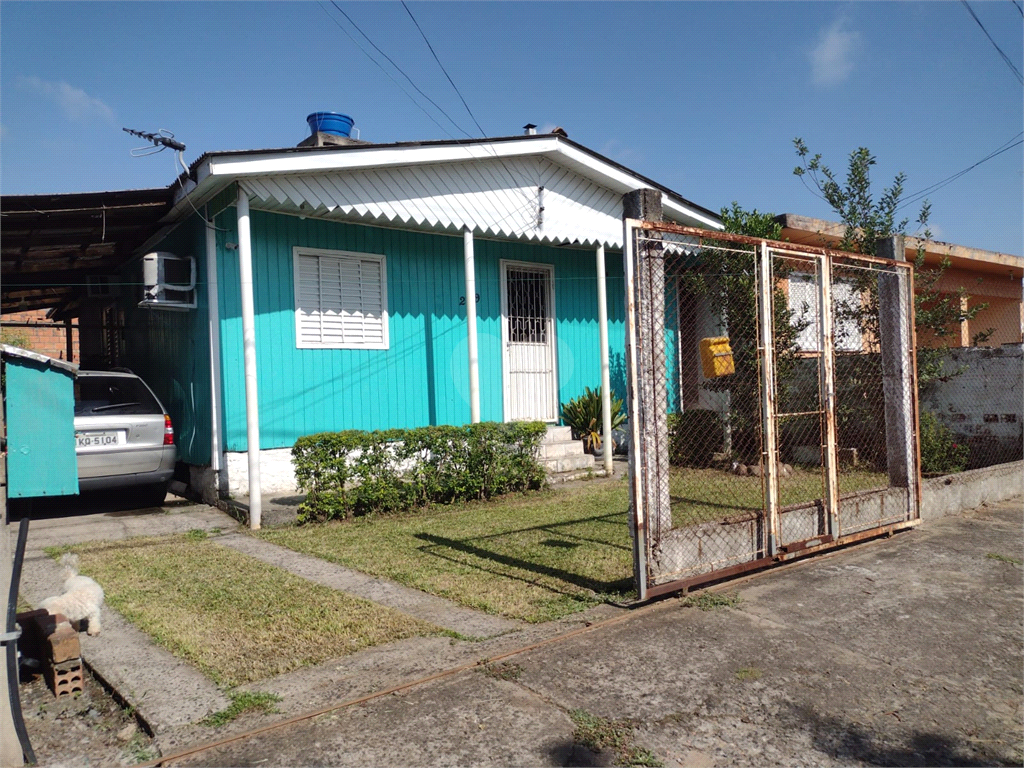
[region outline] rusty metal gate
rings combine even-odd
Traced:
[[[638,220],[625,221],[625,234],[630,450],[630,496],[637,586],[642,599],[911,526],[918,522],[919,468],[913,318],[913,269],[908,263]]]

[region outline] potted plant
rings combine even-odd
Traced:
[[[600,387],[594,390],[585,387],[584,394],[570,401],[562,406],[562,422],[571,428],[574,439],[582,439],[586,451],[596,454],[602,450],[602,404]],[[626,415],[622,412],[623,401],[615,397],[614,391],[612,391],[610,401],[612,418],[611,425],[613,430],[622,424]]]

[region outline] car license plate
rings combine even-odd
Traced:
[[[123,431],[99,431],[97,432],[81,432],[76,434],[77,444],[77,448],[87,448],[120,445],[123,441]]]

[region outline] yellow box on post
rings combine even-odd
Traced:
[[[702,339],[699,343],[700,355],[704,377],[708,379],[729,375],[735,372],[733,356],[728,337],[710,337]]]

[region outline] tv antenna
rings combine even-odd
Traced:
[[[141,147],[131,150],[130,154],[134,157],[142,157],[158,153],[168,148],[174,150],[176,154],[176,160],[184,171],[184,176],[179,178],[179,182],[183,191],[185,179],[190,178],[190,171],[183,158],[183,154],[186,149],[184,144],[174,139],[174,134],[166,129],[160,129],[154,134],[127,128],[122,128],[124,132],[145,139],[154,145],[150,147]],[[217,231],[229,231],[213,226],[212,220],[208,221],[195,207],[190,198],[186,195],[184,199],[188,200],[193,209],[203,220],[206,226]]]

